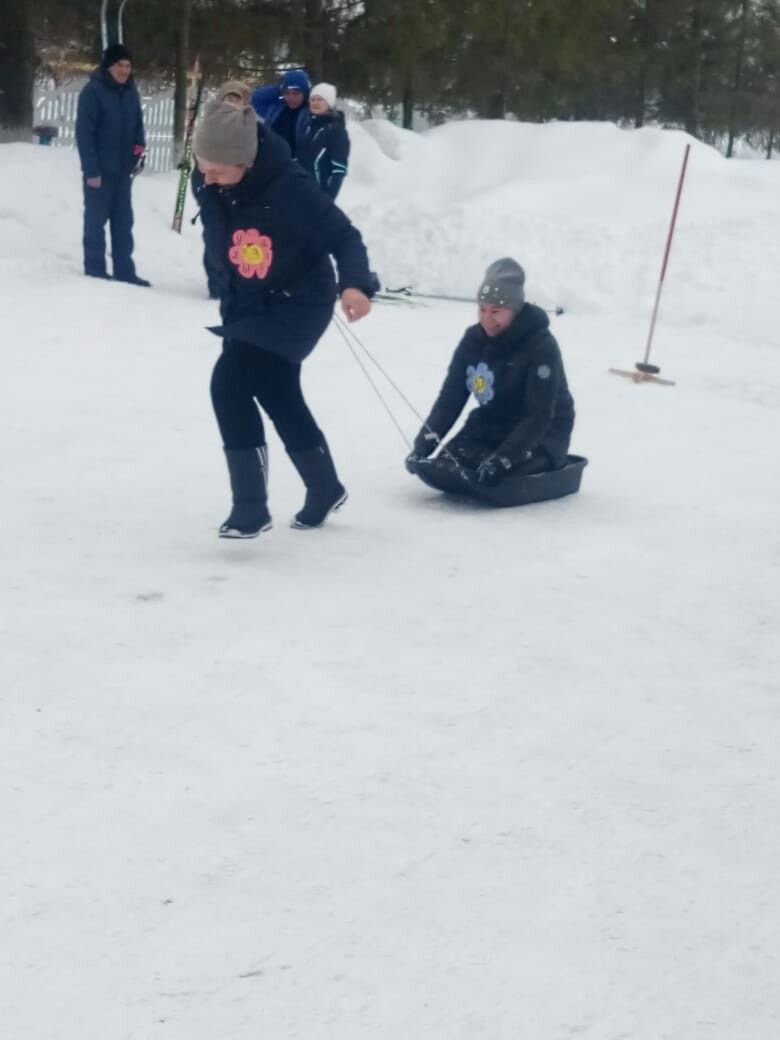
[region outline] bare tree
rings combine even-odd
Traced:
[[[31,0],[12,0],[0,7],[0,140],[30,140],[33,118],[33,93],[35,66],[35,54],[32,21]]]

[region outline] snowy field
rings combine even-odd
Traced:
[[[228,484],[207,386],[220,343],[204,329],[215,313],[205,296],[199,226],[170,232],[175,177],[143,177],[135,187],[137,263],[153,290],[97,283],[80,276],[80,177],[73,153],[24,145],[0,146],[2,597],[0,684],[3,842],[0,858],[0,1021],[7,1040],[773,1040],[780,1038],[779,505],[776,458],[780,412],[780,164],[730,161],[695,143],[653,357],[677,387],[637,386],[606,373],[641,359],[685,135],[596,124],[532,126],[472,122],[413,136],[381,122],[352,127],[355,159],[342,203],[362,229],[383,282],[472,296],[488,261],[511,254],[527,266],[531,299],[567,311],[554,319],[578,413],[572,449],[590,458],[579,496],[504,512],[446,502],[404,472],[404,444],[333,325],[305,369],[305,388],[351,494],[346,508],[319,532],[288,529],[304,493],[274,434],[270,435],[272,531],[247,544],[219,541],[215,530],[228,512]],[[428,409],[473,306],[432,301],[423,305],[381,304],[354,331],[422,412]],[[419,422],[386,390],[409,437]]]

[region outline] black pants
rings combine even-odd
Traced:
[[[237,341],[226,341],[223,351],[214,368],[211,381],[211,398],[224,445],[228,449],[243,449],[259,447],[266,443],[264,427],[258,404],[270,418],[288,452],[304,451],[321,446],[325,440],[304,399],[300,383],[301,366],[254,345]]]
[[[132,179],[129,174],[124,176],[102,176],[101,188],[91,188],[84,181],[84,227],[83,240],[85,273],[97,276],[106,276],[106,256],[105,223],[110,223],[111,249],[114,276],[121,279],[134,278],[135,270],[132,255],[134,245],[132,233],[133,219],[131,200]]]

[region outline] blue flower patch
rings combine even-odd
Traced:
[[[486,404],[494,398],[494,373],[485,362],[480,362],[477,366],[469,365],[467,369],[466,385],[470,393],[474,395],[480,405]]]

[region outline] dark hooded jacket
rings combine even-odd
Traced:
[[[312,350],[332,316],[337,287],[331,256],[337,261],[339,292],[354,287],[372,296],[372,280],[366,250],[358,230],[290,157],[286,144],[260,123],[258,127],[259,146],[255,164],[237,185],[228,189],[205,185],[203,175],[195,168],[192,179],[193,191],[200,206],[207,258],[220,298],[222,325],[211,330],[224,337],[256,344],[296,362],[301,360]]]
[[[443,439],[457,420],[471,393],[480,405],[470,412],[462,431],[463,436],[485,445],[486,452],[496,451],[516,464],[537,447],[545,449],[555,465],[563,465],[574,423],[574,403],[568,388],[559,346],[549,329],[549,319],[541,308],[525,303],[507,330],[490,338],[479,324],[469,327],[455,351],[443,385],[427,421],[427,426]],[[416,452],[428,454],[422,432],[415,443]]]
[[[296,159],[315,179],[319,185],[330,197],[335,199],[342,185],[347,172],[350,143],[345,124],[344,114],[339,111],[330,111],[320,115],[312,113],[297,146]]]
[[[134,151],[135,146],[145,147],[142,111],[138,91],[132,77],[124,84],[118,83],[106,68],[100,67],[94,71],[79,95],[75,135],[84,178],[121,176],[130,175],[137,161]]]

